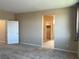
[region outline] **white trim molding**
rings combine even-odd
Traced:
[[[53,48],[56,50],[67,52],[73,53],[77,53],[77,51],[68,50],[57,48]]]
[[[74,51],[62,49],[58,48],[54,48],[54,50],[57,50],[66,52],[73,53],[77,53],[77,51]],[[40,45],[32,44],[21,42],[20,43],[22,44],[34,46],[42,48],[45,48]]]
[[[20,44],[22,44],[34,46],[41,47],[41,45],[32,44],[28,43],[20,42]]]

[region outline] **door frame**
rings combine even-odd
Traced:
[[[42,48],[44,48],[43,44],[44,38],[44,16],[45,16],[44,14],[42,17],[42,38],[41,42],[42,44]],[[47,16],[52,16],[53,18],[52,26],[53,26],[54,26],[54,27],[51,33],[51,39],[56,37],[54,36],[56,35],[52,35],[56,33],[54,33],[55,28],[55,24],[54,25],[53,24],[54,23],[55,23],[55,16],[56,15],[46,15]],[[51,27],[51,29],[52,29],[52,28]],[[52,38],[52,36],[53,36],[53,37]],[[55,43],[55,40],[54,41]]]

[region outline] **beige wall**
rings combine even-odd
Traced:
[[[55,15],[55,22],[56,20],[55,27],[56,27],[55,30],[55,40],[54,38],[55,42],[55,48],[64,49],[66,50],[77,51],[77,41],[75,41],[76,37],[75,39],[75,34],[76,28],[75,30],[76,22],[76,8],[72,7],[68,8],[66,8],[53,10],[49,10],[41,11],[37,12],[25,13],[16,14],[16,18],[19,20],[20,24],[20,41],[23,43],[33,44],[40,45],[42,44],[41,40],[42,38],[42,34],[41,36],[42,32],[42,16],[45,15]]]
[[[6,21],[4,20],[0,20],[0,45],[3,44],[7,43],[6,42],[6,33],[5,35],[6,31]]]
[[[20,41],[24,43],[26,43],[39,45],[43,44],[41,42],[42,37],[41,33],[42,35],[42,26],[41,28],[42,24],[42,16],[45,15],[55,15],[56,19],[56,22],[55,27],[56,25],[55,32],[55,48],[65,49],[66,50],[70,50],[77,51],[77,41],[73,41],[75,40],[75,19],[76,21],[75,17],[76,13],[76,9],[74,8],[62,8],[64,9],[49,10],[41,11],[37,12],[25,13],[16,14],[16,20],[17,18],[20,22]],[[1,19],[10,20],[15,20],[15,14],[14,13],[2,11],[0,9],[0,19],[3,20]]]
[[[10,20],[15,20],[15,14],[13,13],[0,10],[0,19],[3,20],[1,19]]]

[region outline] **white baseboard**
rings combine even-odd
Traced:
[[[24,44],[33,46],[42,47],[40,45],[32,44],[20,42],[22,44]]]
[[[56,50],[67,52],[73,53],[77,53],[77,51],[74,51],[62,49],[58,48],[53,48]]]
[[[53,48],[56,50],[67,52],[73,53],[77,53],[77,51],[74,51],[62,49],[58,48]],[[43,48],[41,45],[32,44],[20,42],[21,44],[32,45],[30,46],[35,46]]]

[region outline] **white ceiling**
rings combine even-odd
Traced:
[[[3,10],[17,13],[27,12],[40,11],[38,10],[52,9],[61,8],[70,6],[78,2],[78,0],[0,0],[0,9]]]

